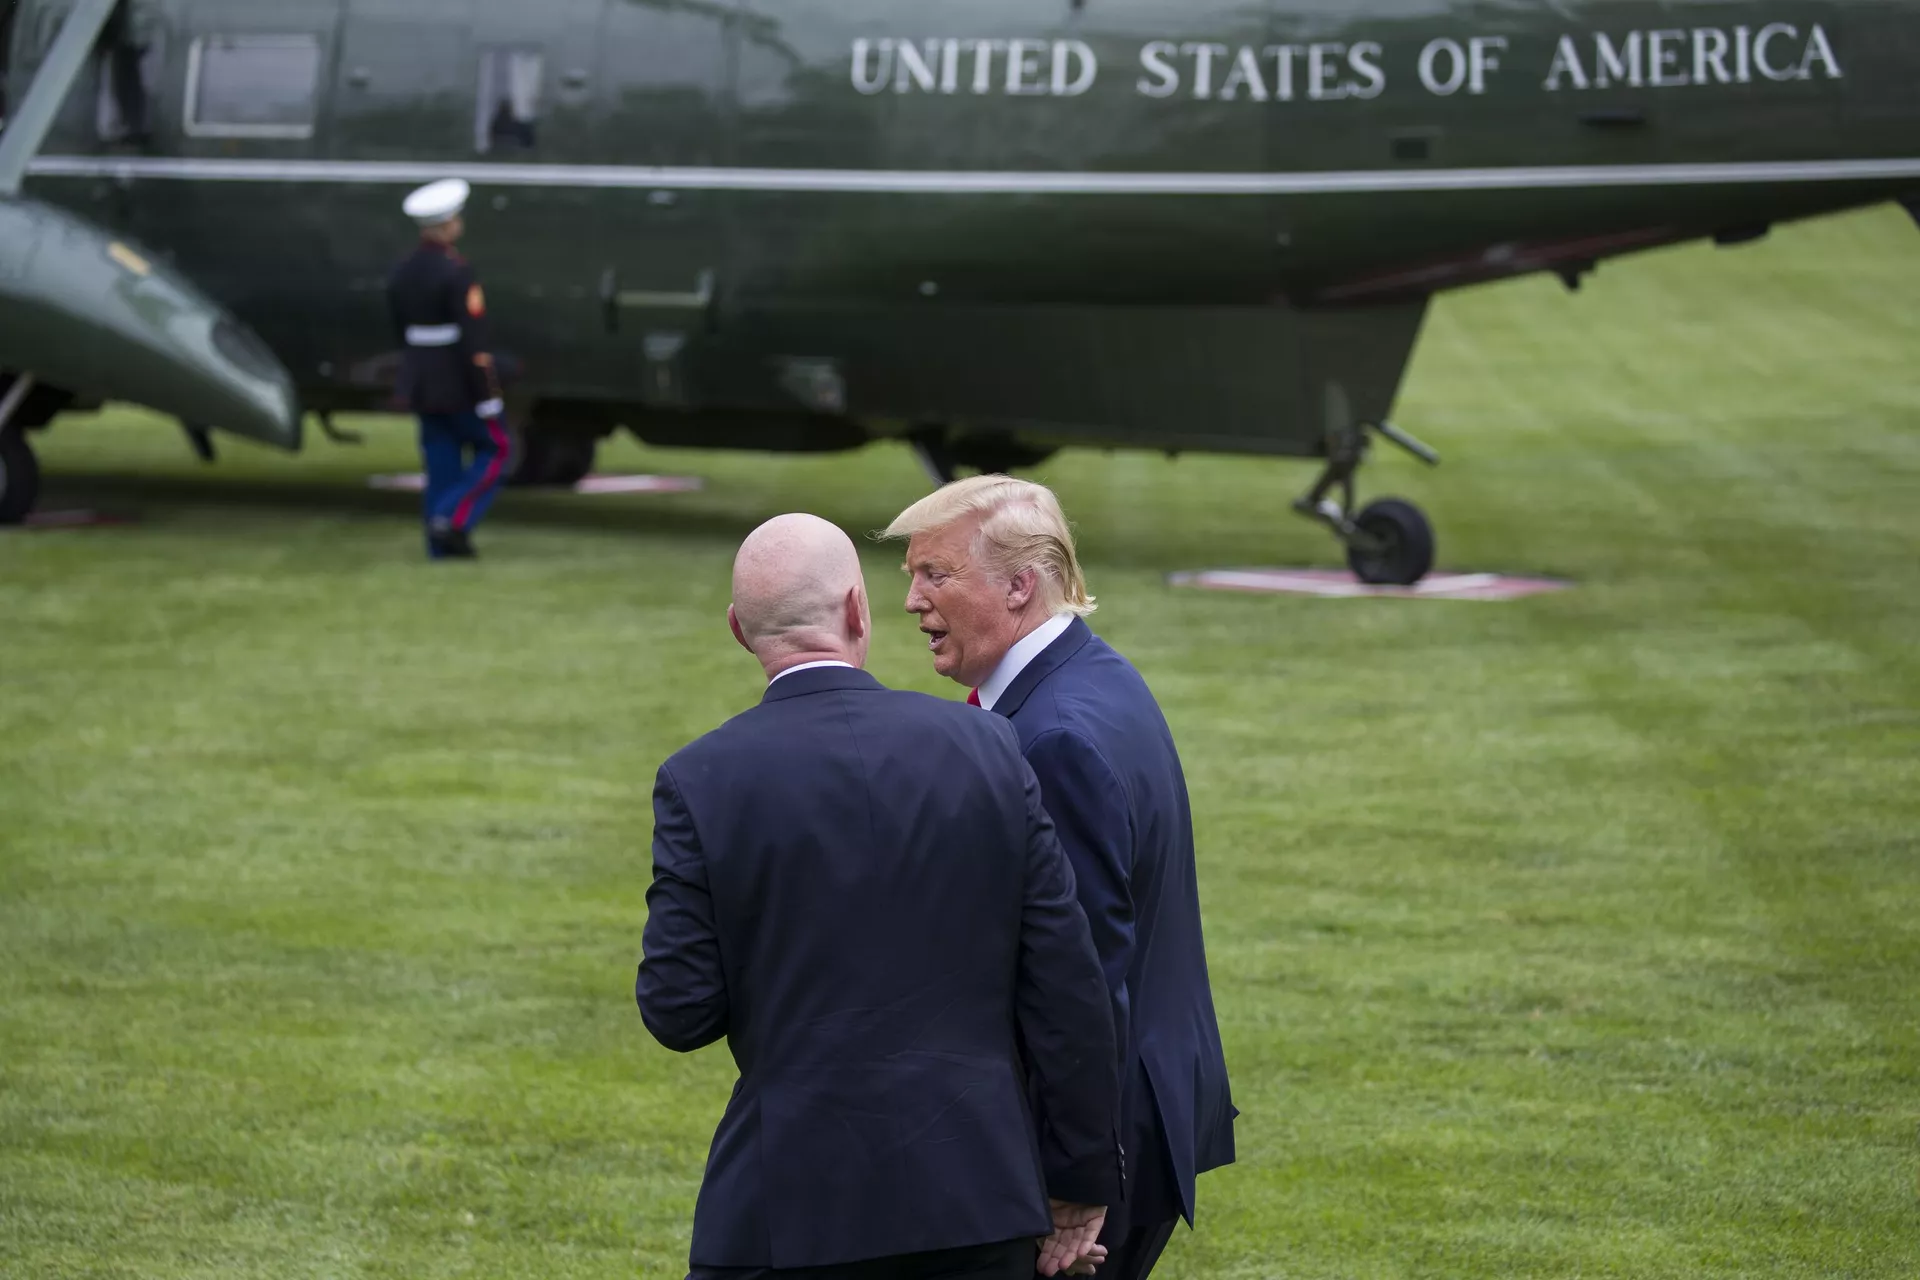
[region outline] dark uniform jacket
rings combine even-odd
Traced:
[[[703,1267],[812,1267],[1045,1236],[1051,1229],[1048,1197],[1111,1205],[1122,1192],[1118,1078],[1111,1012],[1085,917],[1076,903],[1071,872],[1007,722],[957,703],[887,689],[867,673],[836,665],[795,672],[773,682],[760,704],[678,752],[660,769],[655,786],[654,874],[636,995],[647,1026],[666,1047],[687,1052],[726,1037],[740,1075],[715,1136],[695,1212],[690,1256],[697,1275]],[[1024,1091],[1029,1080],[1047,1115],[1037,1128]]]
[[[440,414],[470,411],[499,395],[491,369],[477,364],[474,356],[487,354],[484,295],[468,263],[449,247],[423,241],[391,274],[388,284],[389,308],[403,352],[397,393],[414,413]]]
[[[1188,791],[1172,734],[1148,686],[1133,666],[1077,619],[1021,671],[991,710],[1011,720],[1069,859],[1107,978],[1122,1055],[1125,1142],[1130,1176],[1125,1203],[1109,1214],[1109,1236],[1176,1217],[1194,1218],[1196,1174],[1234,1161],[1234,1116],[1204,949]]]

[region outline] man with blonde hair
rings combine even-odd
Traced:
[[[1233,1108],[1208,977],[1201,926],[1189,798],[1172,735],[1147,685],[1130,663],[1091,631],[1083,618],[1094,610],[1066,519],[1054,494],[1042,484],[986,474],[949,484],[900,513],[883,536],[907,539],[908,611],[919,617],[937,672],[972,688],[968,702],[1011,720],[1074,870],[1077,895],[1091,926],[1114,1012],[1123,1094],[1122,1136],[1128,1173],[1124,1202],[1110,1208],[1099,1238],[1109,1254],[1100,1274],[1113,1280],[1139,1280],[1152,1270],[1180,1217],[1193,1225],[1196,1175],[1234,1160]]]

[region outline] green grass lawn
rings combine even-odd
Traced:
[[[1433,473],[1388,450],[1363,486],[1420,500],[1441,532],[1441,567],[1568,575],[1578,590],[1512,603],[1264,598],[1172,590],[1167,572],[1213,565],[1338,563],[1332,542],[1284,509],[1311,474],[1299,463],[1067,453],[1042,469],[1079,525],[1104,634],[1143,668],[1176,730],[1192,785],[1214,984],[1239,1106],[1239,1164],[1202,1179],[1199,1232],[1177,1236],[1160,1277],[1913,1277],[1920,1260],[1920,234],[1892,210],[1803,225],[1736,252],[1692,247],[1605,266],[1578,297],[1533,279],[1445,299],[1431,320],[1396,418],[1447,454]],[[610,449],[605,465],[699,473],[703,492],[639,498],[509,493],[482,533],[479,565],[424,564],[410,496],[368,492],[366,473],[412,466],[405,423],[369,419],[372,444],[284,458],[237,442],[208,470],[164,423],[126,412],[69,421],[41,439],[52,505],[88,503],[139,514],[134,526],[0,535],[0,1273],[20,1277],[678,1277],[708,1138],[734,1077],[723,1047],[680,1058],[651,1043],[630,1001],[644,911],[653,769],[670,751],[758,697],[757,671],[725,634],[728,565],[739,537],[767,515],[802,508],[869,532],[925,489],[904,449],[814,459]],[[867,568],[883,617],[872,666],[889,683],[943,692],[904,613],[896,550],[872,547]]]

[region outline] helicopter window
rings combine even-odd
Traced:
[[[321,53],[318,39],[310,34],[204,36],[195,40],[190,50],[187,75],[185,131],[192,136],[286,138],[307,138],[312,136]]]
[[[521,48],[490,48],[481,50],[475,120],[475,149],[482,153],[530,148],[535,146],[539,99],[543,73],[543,55],[537,50]]]

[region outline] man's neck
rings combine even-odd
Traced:
[[[1031,606],[1019,619],[1019,624],[1016,632],[1009,644],[1009,650],[1046,623],[1054,616],[1052,612],[1037,606]]]
[[[769,682],[784,672],[810,663],[836,662],[855,667],[860,666],[847,651],[833,649],[824,649],[779,655],[776,659],[763,660],[763,669]]]
[[[977,688],[980,704],[990,709],[1008,689],[1023,669],[1043,652],[1055,636],[1051,631],[1039,641],[1029,639],[1055,622],[1062,633],[1072,617],[1063,611],[1058,614],[1046,614],[1028,626],[1024,618],[1020,635],[1014,640],[995,667]],[[1031,651],[1020,653],[1023,646]]]

